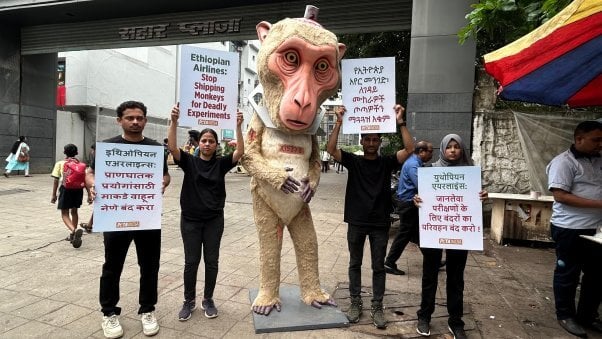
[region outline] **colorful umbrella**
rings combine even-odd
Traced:
[[[537,103],[558,106],[566,104],[572,107],[595,106],[602,106],[602,0],[575,0],[550,20],[525,36],[499,49],[484,56],[485,68],[500,84],[499,94],[502,99]]]

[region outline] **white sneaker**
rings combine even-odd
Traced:
[[[141,322],[142,322],[143,332],[146,336],[152,336],[158,333],[159,329],[159,326],[155,317],[154,312],[150,312],[146,313],[142,313]]]
[[[103,316],[103,321],[101,325],[106,338],[119,338],[123,335],[123,331],[122,327],[119,322],[117,315],[112,315],[110,316]]]

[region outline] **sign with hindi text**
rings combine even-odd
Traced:
[[[234,131],[236,126],[236,116],[238,99],[239,57],[238,53],[213,50],[183,45],[180,51],[180,95],[179,99],[180,111],[179,126],[184,126],[196,129],[211,128],[219,134],[221,130],[228,129]]]
[[[477,166],[459,166],[457,167],[423,167],[418,169],[418,191],[422,201],[419,211],[419,225],[420,247],[431,248],[475,250],[483,250],[482,204],[479,198],[479,193],[481,189],[481,169]]]
[[[95,185],[96,197],[94,203],[94,232],[128,231],[135,230],[161,229],[162,191],[164,155],[162,146],[98,142],[96,148],[95,173]]]
[[[396,118],[394,110],[395,102],[395,57],[385,57],[383,58],[345,59],[341,60],[342,68],[342,101],[347,111],[343,118],[342,133],[347,134],[372,133],[396,133]]]

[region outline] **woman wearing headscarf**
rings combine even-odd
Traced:
[[[6,160],[9,163],[5,166],[6,171],[3,175],[8,178],[12,170],[25,170],[25,176],[29,178],[29,153],[30,147],[27,145],[25,136],[20,136],[18,140],[15,142],[11,148],[10,153]]]
[[[467,338],[464,329],[464,323],[462,319],[463,311],[464,271],[467,260],[468,250],[446,249],[446,284],[448,317],[448,328],[456,339]],[[435,307],[435,298],[438,282],[438,275],[443,249],[429,248],[420,248],[423,255],[423,268],[421,302],[420,308],[417,313],[418,319],[417,332],[422,336],[430,336],[430,320]],[[438,160],[431,165],[435,167],[466,166],[474,166],[467,152],[461,137],[456,134],[448,134],[441,141]],[[487,198],[487,191],[482,191],[478,193],[481,200]],[[414,198],[414,203],[419,206],[422,200],[417,194]]]

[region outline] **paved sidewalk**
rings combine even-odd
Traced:
[[[68,233],[55,206],[50,203],[52,180],[49,175],[39,174],[29,178],[18,176],[0,179],[0,338],[103,338],[98,301],[98,285],[103,257],[102,235],[94,233],[84,235],[82,248],[75,249],[64,239]],[[165,194],[162,221],[162,250],[157,315],[161,329],[156,338],[245,338],[253,336],[271,338],[321,338],[418,337],[415,331],[416,316],[419,300],[422,257],[416,245],[409,245],[397,265],[408,273],[404,276],[387,275],[386,317],[390,322],[386,330],[376,330],[369,322],[369,311],[365,311],[361,322],[348,328],[255,335],[248,296],[249,288],[258,288],[258,243],[253,220],[249,189],[249,177],[243,174],[228,174],[225,216],[225,230],[222,242],[219,273],[215,296],[219,317],[207,320],[199,309],[187,322],[178,322],[177,317],[183,298],[183,252],[179,229],[179,196],[183,172],[171,167],[172,183]],[[555,322],[551,284],[554,261],[554,250],[494,245],[486,238],[486,251],[470,253],[466,271],[465,310],[469,338],[570,338]],[[321,281],[325,289],[333,294],[344,311],[348,305],[346,229],[342,214],[346,174],[323,173],[318,193],[310,204],[319,241]],[[132,244],[121,280],[121,322],[125,332],[124,338],[144,338],[137,312],[138,284],[138,269]],[[440,282],[431,338],[451,338],[446,329],[445,284]],[[298,284],[295,258],[289,236],[286,231],[282,259],[282,285]],[[362,276],[368,301],[371,282],[369,251],[367,243]],[[80,221],[87,221],[92,209],[87,205],[80,209]],[[204,272],[202,263],[199,275],[198,293],[202,294]]]

